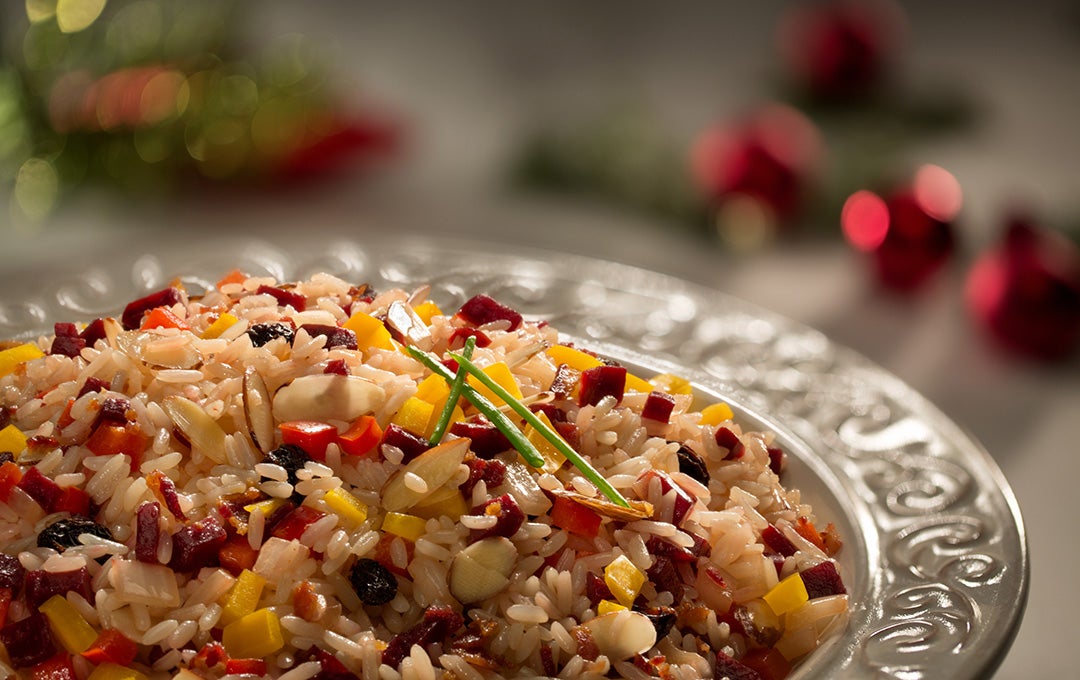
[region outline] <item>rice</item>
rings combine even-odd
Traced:
[[[537,677],[701,678],[744,673],[740,658],[761,645],[795,663],[843,628],[849,605],[834,559],[840,543],[830,525],[821,531],[811,508],[780,482],[784,459],[769,433],[744,431],[724,405],[660,391],[645,380],[573,346],[552,327],[478,295],[450,313],[428,298],[431,289],[374,291],[322,273],[295,284],[233,274],[199,297],[176,286],[134,302],[121,315],[45,338],[0,353],[0,543],[3,574],[17,568],[34,587],[18,588],[0,637],[40,624],[31,592],[61,592],[83,631],[114,630],[136,644],[131,666],[148,677],[224,677],[224,664],[208,668],[208,654],[260,659],[257,673],[290,680],[349,672],[364,678],[421,680]],[[467,400],[460,400],[439,446],[428,443],[450,387],[401,346],[416,345],[444,360],[470,336],[477,338],[472,361],[546,420],[597,472],[580,469],[493,393],[488,394],[545,458],[543,469],[533,468]],[[182,321],[174,328],[141,328],[146,311],[165,305]],[[34,650],[0,651],[0,670],[30,667]],[[95,662],[76,654],[71,661],[81,678],[92,673]]]

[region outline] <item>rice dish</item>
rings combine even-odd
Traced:
[[[560,336],[558,329],[480,294],[445,312],[432,290],[374,290],[323,273],[291,284],[233,271],[202,295],[190,295],[179,283],[130,303],[119,317],[56,324],[54,335],[0,349],[0,677],[163,678],[279,677],[431,680],[530,677],[601,678],[779,678],[847,623],[848,597],[834,559],[841,540],[793,490],[780,485],[786,458],[769,433],[743,431],[727,404],[704,402],[676,375],[637,375]]]

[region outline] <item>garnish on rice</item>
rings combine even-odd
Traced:
[[[780,481],[786,457],[768,433],[743,431],[728,404],[698,403],[688,382],[670,373],[647,379],[568,341],[553,327],[481,294],[444,313],[429,289],[376,291],[323,273],[293,284],[232,272],[199,297],[177,284],[134,300],[115,317],[58,323],[54,335],[0,350],[0,676],[213,679],[225,676],[464,678],[566,677],[779,678],[845,624],[849,600],[834,557],[841,544],[836,531]]]

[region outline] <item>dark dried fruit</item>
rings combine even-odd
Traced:
[[[108,540],[115,540],[109,529],[85,517],[74,516],[69,518],[60,519],[47,526],[37,536],[37,546],[49,548],[62,552],[68,548],[80,545],[79,536],[83,534],[89,534]]]
[[[286,470],[288,482],[295,486],[299,481],[296,473],[313,459],[300,447],[292,444],[283,444],[267,454],[263,461],[278,465]]]
[[[303,312],[306,308],[306,300],[305,296],[295,292],[281,288],[265,285],[261,285],[256,291],[257,294],[267,294],[274,298],[281,307],[291,306],[298,312]]]
[[[56,653],[56,646],[53,640],[48,622],[43,614],[35,612],[28,617],[5,626],[0,632],[0,640],[7,649],[11,664],[15,669],[30,667],[48,660]]]
[[[265,345],[275,339],[282,338],[291,346],[295,333],[292,327],[286,324],[278,322],[270,322],[252,325],[245,333],[250,337],[253,347],[260,347]]]
[[[0,553],[0,588],[4,588],[9,589],[12,597],[18,597],[22,589],[25,577],[26,571],[17,557],[4,553]]]
[[[331,325],[315,324],[305,324],[300,327],[307,332],[311,337],[324,336],[326,340],[324,347],[327,349],[338,347],[351,350],[355,350],[358,348],[356,335],[352,330]]]
[[[425,648],[434,643],[445,642],[450,635],[454,633],[464,625],[463,617],[448,606],[434,605],[426,609],[421,621],[411,628],[395,636],[391,640],[382,654],[381,662],[396,669],[415,644]]]
[[[646,616],[652,623],[656,631],[657,639],[659,640],[665,637],[670,631],[676,622],[677,618],[676,610],[670,607],[662,606],[651,607],[640,612]]]
[[[710,476],[707,465],[701,457],[692,450],[685,446],[681,446],[677,452],[679,467],[679,471],[706,486],[708,486],[710,480]]]
[[[386,604],[396,596],[398,587],[397,579],[388,569],[378,562],[372,559],[365,558],[357,561],[352,567],[349,573],[349,580],[361,601],[366,605],[375,606]]]

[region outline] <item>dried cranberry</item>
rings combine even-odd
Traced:
[[[211,516],[183,526],[172,536],[173,550],[169,565],[174,571],[184,573],[198,570],[204,567],[217,565],[218,559],[218,550],[227,539],[227,533],[219,521]]]
[[[114,397],[110,397],[105,399],[102,403],[95,422],[95,426],[101,423],[106,423],[123,424],[128,422],[127,414],[130,407],[130,403],[127,399]]]
[[[355,350],[358,348],[356,335],[352,330],[331,325],[315,324],[305,324],[300,327],[307,332],[313,338],[319,336],[325,337],[326,341],[324,347],[327,349],[338,347],[350,350]]]
[[[496,523],[488,529],[473,529],[470,533],[470,542],[475,542],[489,537],[498,536],[509,538],[515,534],[525,521],[525,515],[511,495],[507,494],[503,495],[472,508],[470,514],[475,515],[496,517]]]
[[[349,374],[349,370],[347,365],[343,359],[332,359],[327,362],[323,370],[324,374],[333,374],[345,376]]]
[[[471,458],[465,461],[470,472],[469,477],[460,486],[461,491],[467,495],[471,495],[477,483],[482,480],[489,489],[501,485],[505,479],[506,464],[499,460],[487,460],[479,458]]]
[[[266,294],[272,296],[281,307],[291,306],[298,312],[303,312],[306,308],[306,297],[293,291],[261,284],[256,291],[257,294]]]
[[[624,367],[603,365],[588,369],[581,373],[580,388],[578,402],[578,406],[595,405],[604,397],[613,396],[618,403],[623,397],[627,372]]]
[[[291,345],[293,341],[295,332],[291,326],[287,324],[279,322],[269,322],[252,325],[246,332],[254,347],[260,347],[265,345],[275,339],[280,338],[284,339],[287,344]]]
[[[477,417],[474,421],[461,421],[453,423],[450,428],[450,432],[456,436],[467,437],[471,440],[470,448],[479,458],[489,459],[513,447],[505,436],[497,427],[481,417]]]
[[[586,594],[591,603],[594,605],[598,604],[601,600],[613,600],[614,597],[604,579],[592,571],[586,573]]]
[[[376,606],[386,604],[396,596],[398,588],[397,578],[385,567],[373,559],[363,558],[354,563],[349,573],[349,579],[357,595],[365,605]]]
[[[453,331],[447,343],[451,349],[461,349],[464,345],[467,338],[471,337],[475,338],[476,347],[484,348],[491,344],[491,340],[485,333],[474,328],[458,328]]]
[[[349,671],[347,667],[332,654],[317,647],[312,647],[312,658],[320,663],[321,671],[315,676],[316,680],[359,680],[359,676]]]
[[[299,481],[296,473],[313,459],[300,447],[292,444],[284,444],[266,454],[264,461],[278,465],[286,470],[288,482],[295,486]]]
[[[6,588],[10,590],[12,597],[18,597],[23,587],[26,571],[17,557],[4,553],[0,553],[0,588]]]
[[[437,642],[443,642],[465,624],[462,616],[448,606],[440,605],[432,605],[425,610],[422,620],[410,629],[393,637],[383,652],[381,662],[396,669],[415,644],[424,647]]]
[[[716,444],[729,450],[729,453],[725,456],[725,460],[731,460],[741,458],[744,448],[738,436],[730,429],[726,427],[719,427],[716,431],[714,437]]]
[[[679,471],[706,486],[708,486],[710,479],[710,474],[706,463],[700,456],[687,446],[681,445],[677,452]]]
[[[834,563],[830,561],[824,561],[799,573],[800,574],[810,599],[832,595],[845,594],[847,591],[837,570]]]
[[[658,555],[654,557],[654,561],[646,573],[649,578],[655,585],[658,591],[666,591],[672,593],[676,601],[681,600],[684,590],[684,585],[680,576],[674,560],[664,555]]]
[[[159,527],[160,507],[159,503],[147,501],[140,505],[136,514],[136,537],[135,554],[138,561],[149,563],[158,563],[157,555],[160,535]]]
[[[141,325],[144,314],[151,309],[164,306],[171,306],[182,301],[183,297],[181,290],[175,287],[169,287],[133,301],[126,306],[121,319],[124,330],[135,330]],[[86,339],[89,345],[89,338]]]
[[[408,431],[397,424],[392,423],[383,431],[383,436],[379,444],[379,450],[385,445],[394,446],[402,451],[404,455],[401,463],[407,463],[415,458],[430,448],[427,441],[421,437]]]
[[[36,612],[26,618],[9,624],[0,629],[0,640],[6,648],[13,667],[18,668],[30,667],[50,659],[57,651],[48,622],[43,614]]]
[[[75,516],[69,518],[59,519],[44,528],[37,536],[37,547],[51,548],[61,553],[68,548],[80,545],[79,538],[82,534],[89,534],[108,540],[115,540],[109,529],[85,517]]]
[[[479,294],[465,302],[459,310],[456,315],[475,326],[481,326],[496,321],[509,321],[509,331],[517,330],[522,321],[522,315],[511,308],[496,301],[487,295]]]
[[[87,379],[79,391],[77,397],[81,397],[88,393],[97,392],[109,389],[110,385],[108,382],[92,376],[87,378]]]
[[[90,574],[85,566],[75,570],[60,572],[48,572],[41,570],[27,571],[25,582],[26,602],[31,608],[36,608],[53,596],[73,591],[79,594],[85,599],[92,604],[94,600]]]
[[[86,341],[76,335],[74,336],[64,336],[57,334],[51,344],[49,353],[53,355],[60,355],[74,358],[80,355],[81,352],[87,345]]]
[[[776,553],[785,557],[793,556],[797,551],[797,547],[774,526],[770,524],[763,530],[761,535],[762,541],[765,545]]]
[[[86,341],[87,346],[93,347],[97,341],[106,338],[105,324],[103,318],[97,318],[90,323],[80,334],[81,338]]]
[[[768,447],[767,451],[769,458],[769,468],[778,476],[781,474],[786,464],[786,455],[782,449],[778,447]]]

